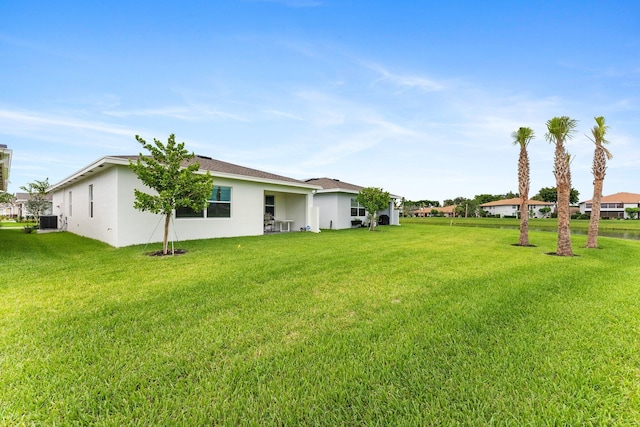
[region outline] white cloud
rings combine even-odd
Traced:
[[[85,121],[73,118],[29,112],[23,112],[0,109],[0,122],[2,125],[2,132],[10,134],[17,134],[24,135],[26,132],[36,139],[43,129],[49,130],[53,128],[69,128],[92,131],[104,134],[123,136],[130,136],[135,134],[135,131],[125,127],[94,121]]]
[[[447,87],[443,84],[427,77],[416,75],[401,74],[393,73],[381,65],[373,63],[365,63],[366,67],[380,75],[376,82],[388,82],[394,85],[402,88],[402,90],[417,89],[428,92],[441,91]]]
[[[162,117],[187,121],[198,121],[216,119],[245,122],[249,121],[244,117],[239,115],[211,109],[205,106],[194,107],[194,106],[168,107],[152,109],[140,109],[116,111],[104,111],[103,114],[120,118],[139,117]]]

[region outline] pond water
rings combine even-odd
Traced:
[[[618,238],[636,240],[640,240],[640,231],[632,230],[599,230],[598,236]],[[457,226],[489,228],[510,229],[518,230],[520,226],[499,225],[485,224],[487,225],[471,224],[462,224],[458,223]],[[530,225],[529,231],[557,232],[557,227],[541,227],[537,226],[531,227]],[[588,234],[588,230],[578,229],[571,229],[571,234],[584,235]]]

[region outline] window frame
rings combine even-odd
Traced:
[[[275,218],[276,204],[276,195],[266,194],[265,195],[264,214],[270,214],[272,218]],[[272,198],[272,203],[269,203],[269,198]]]
[[[94,194],[93,192],[94,188],[93,184],[89,184],[88,189],[89,212],[89,217],[92,218],[94,217],[94,200],[93,198]]]
[[[351,198],[350,205],[350,213],[352,217],[362,217],[366,216],[366,211],[365,207],[359,204],[357,200],[357,198]]]
[[[221,186],[215,185],[212,190],[211,196],[207,201],[208,203],[206,208],[200,211],[195,211],[189,208],[179,207],[175,209],[175,218],[180,220],[187,219],[228,219],[232,217],[233,195],[233,186]],[[215,209],[211,209],[213,205],[218,207],[227,206],[227,208],[221,211],[227,215],[215,215]],[[227,200],[215,200],[216,189],[219,193],[219,197],[224,197],[229,199]],[[222,194],[226,191],[226,195]]]

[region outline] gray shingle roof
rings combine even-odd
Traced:
[[[197,156],[189,163],[196,161],[198,162],[201,170],[205,170],[214,173],[219,173],[270,180],[281,181],[299,184],[308,184],[303,181],[259,170],[241,166],[234,164],[214,159],[204,156]],[[109,156],[117,158],[128,159],[135,162],[140,156]]]
[[[317,178],[309,179],[305,180],[306,183],[319,186],[326,190],[337,190],[335,191],[343,190],[347,190],[354,191],[358,192],[364,188],[364,187],[353,184],[348,183],[335,179],[325,177],[323,178]]]

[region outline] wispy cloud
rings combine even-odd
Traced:
[[[280,117],[297,121],[303,121],[304,119],[298,115],[277,110],[272,109],[268,109],[263,111],[265,112],[265,113],[276,116]]]
[[[249,119],[239,115],[211,109],[207,107],[164,107],[166,108],[146,109],[140,109],[113,111],[103,111],[103,114],[120,118],[137,117],[162,117],[187,121],[196,121],[218,119],[245,122]]]
[[[99,133],[130,137],[136,132],[128,128],[115,125],[98,122],[86,121],[72,118],[28,112],[23,112],[0,109],[0,121],[3,125],[3,132],[11,133],[12,131],[21,132],[27,129],[31,129],[35,135],[38,129],[49,128],[71,128],[99,132]]]
[[[391,146],[398,146],[405,143],[409,140],[421,138],[422,134],[415,130],[380,117],[375,113],[364,111],[353,112],[345,126],[340,126],[341,130],[334,133],[330,129],[318,136],[322,141],[316,146],[321,147],[301,164],[306,168],[315,168],[340,162],[366,151],[374,150],[383,145],[387,148]]]
[[[384,81],[400,87],[404,90],[417,89],[428,92],[440,91],[446,88],[444,84],[424,76],[416,75],[394,73],[379,64],[373,63],[365,63],[366,67],[380,75],[376,82]]]

